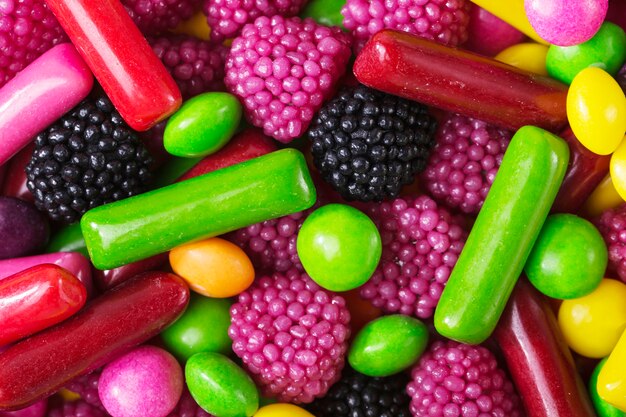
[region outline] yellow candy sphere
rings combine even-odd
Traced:
[[[625,201],[619,194],[615,188],[610,175],[607,175],[588,198],[583,207],[583,211],[586,215],[586,218],[596,217],[606,210],[617,207]]]
[[[610,173],[614,187],[617,192],[622,199],[626,199],[626,141],[624,139],[611,156],[610,165]]]
[[[577,74],[570,87],[567,97],[567,114],[570,125],[575,135],[582,144],[592,152],[601,155],[608,155],[614,151],[623,139],[626,128],[626,99],[622,90],[614,78],[602,69],[595,67],[589,67]]]
[[[548,75],[546,67],[546,57],[549,49],[548,46],[532,42],[530,43],[521,43],[507,48],[499,53],[495,58],[496,60],[527,71],[546,76]]]
[[[253,417],[315,417],[314,415],[299,407],[291,404],[286,404],[280,403],[278,404],[273,404],[265,406],[261,408],[255,413]]]
[[[572,350],[584,356],[592,358],[602,358],[610,354],[626,326],[626,284],[610,279],[603,279],[597,289],[589,295],[575,299],[563,301],[559,310],[558,321],[565,340]]]

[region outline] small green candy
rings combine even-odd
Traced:
[[[344,0],[313,0],[309,2],[299,16],[305,18],[309,17],[312,18],[319,23],[328,26],[337,26],[343,28],[343,17],[341,14],[341,10],[347,1]]]
[[[217,299],[205,297],[198,294],[192,293],[188,307],[184,314],[174,323],[160,334],[168,350],[180,360],[184,362],[196,353],[205,352],[216,352],[224,354],[230,354],[232,342],[228,335],[228,328],[230,324],[230,307],[232,303],[229,299]]]
[[[211,352],[194,354],[188,361],[185,367],[185,377],[191,395],[205,411],[218,417],[250,417],[257,411],[259,404],[259,395],[255,384],[245,371],[224,355]]]
[[[333,291],[345,291],[359,287],[370,278],[379,262],[382,250],[381,237],[375,225],[365,214],[350,206],[339,204],[329,204],[314,211],[304,222],[297,238],[297,252],[305,270],[315,282],[324,288]]]
[[[597,389],[597,384],[599,373],[606,362],[608,358],[604,358],[596,367],[589,380],[589,393],[596,412],[597,412],[598,417],[626,417],[626,414],[617,408],[603,400],[599,395]]]
[[[76,223],[64,227],[52,235],[51,239],[47,246],[45,251],[48,253],[61,252],[78,252],[85,256],[88,260],[90,258],[83,235],[81,230],[80,223]]]
[[[539,291],[548,296],[559,299],[570,299],[582,297],[592,292],[600,283],[604,275],[608,260],[608,252],[604,241],[598,230],[588,221],[570,214],[557,214],[549,216],[544,224],[526,263],[524,269],[530,281]]]
[[[422,322],[414,318],[402,315],[388,315],[375,320],[364,326],[356,336],[350,348],[348,359],[351,366],[359,372],[372,377],[384,377],[400,372],[415,363],[423,353],[428,343],[428,330]]]
[[[623,29],[613,23],[605,22],[593,38],[579,45],[564,47],[551,45],[546,58],[546,66],[550,76],[567,84],[571,84],[575,76],[582,70],[591,66],[599,67],[613,76],[617,73],[626,59],[626,35]]]
[[[196,157],[209,155],[215,153],[227,143],[235,132],[241,119],[242,109],[240,102],[231,94],[219,92],[210,92],[195,97],[186,101],[183,105],[168,121],[164,134],[164,147],[172,155],[183,157]]]

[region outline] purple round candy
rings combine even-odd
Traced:
[[[560,46],[571,46],[580,44],[592,38],[600,28],[607,14],[608,8],[608,0],[524,0],[525,10],[530,23],[540,37],[549,43]]]
[[[142,346],[111,362],[104,368],[99,381],[98,390],[100,398],[106,410],[113,417],[165,417],[175,408],[181,396],[183,388],[183,373],[181,367],[173,356],[163,349],[152,346]]]
[[[40,400],[34,404],[23,409],[14,411],[0,411],[0,417],[43,417],[46,415],[47,407],[47,400]]]
[[[49,227],[46,219],[32,204],[15,198],[7,197],[0,197],[0,259],[4,259],[23,256],[31,254],[41,248],[47,243],[49,235]]]

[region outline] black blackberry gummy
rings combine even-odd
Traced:
[[[409,406],[410,398],[405,391],[406,386],[410,380],[409,376],[403,373],[383,378],[375,378],[366,376],[346,366],[341,379],[330,389],[326,396],[313,402],[307,406],[308,410],[317,417],[411,417]]]
[[[434,137],[436,122],[427,112],[427,106],[358,85],[344,89],[321,109],[307,133],[312,143],[312,153],[314,162],[326,182],[330,183],[346,200],[379,201],[397,197],[402,186],[413,182],[415,175],[425,169],[430,151],[435,142]]]
[[[150,178],[149,166],[151,157],[132,129],[124,122],[107,97],[98,97],[85,99],[71,111],[36,137],[33,155],[26,169],[28,187],[34,196],[37,208],[48,213],[52,219],[65,223],[76,222],[84,212],[94,207],[128,197],[143,192]]]

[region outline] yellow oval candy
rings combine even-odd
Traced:
[[[499,53],[495,58],[496,60],[527,71],[546,76],[548,75],[546,67],[546,56],[549,49],[548,46],[531,42],[529,43],[521,43],[507,48]]]
[[[624,332],[598,375],[597,386],[598,395],[605,401],[623,411],[626,411],[626,374],[624,371],[624,365],[626,362],[626,332]]]
[[[626,326],[626,284],[610,279],[603,279],[599,287],[589,295],[575,299],[563,301],[559,309],[558,322],[565,339],[571,349],[584,356],[592,358],[602,358],[610,354]]]
[[[261,408],[255,413],[253,417],[315,417],[314,415],[301,408],[291,404],[278,403],[265,406]]]
[[[626,129],[626,99],[619,85],[612,76],[598,67],[590,67],[581,71],[574,79],[570,87],[567,98],[567,114],[570,125],[575,135],[583,145],[596,154],[607,155],[614,151],[622,140]]]
[[[586,215],[585,217],[596,217],[606,210],[617,207],[625,201],[622,198],[616,190],[613,184],[610,174],[605,177],[588,198],[584,205],[583,210]]]
[[[610,173],[614,187],[617,192],[622,199],[626,199],[626,140],[622,140],[618,147],[611,156],[610,165]]]

